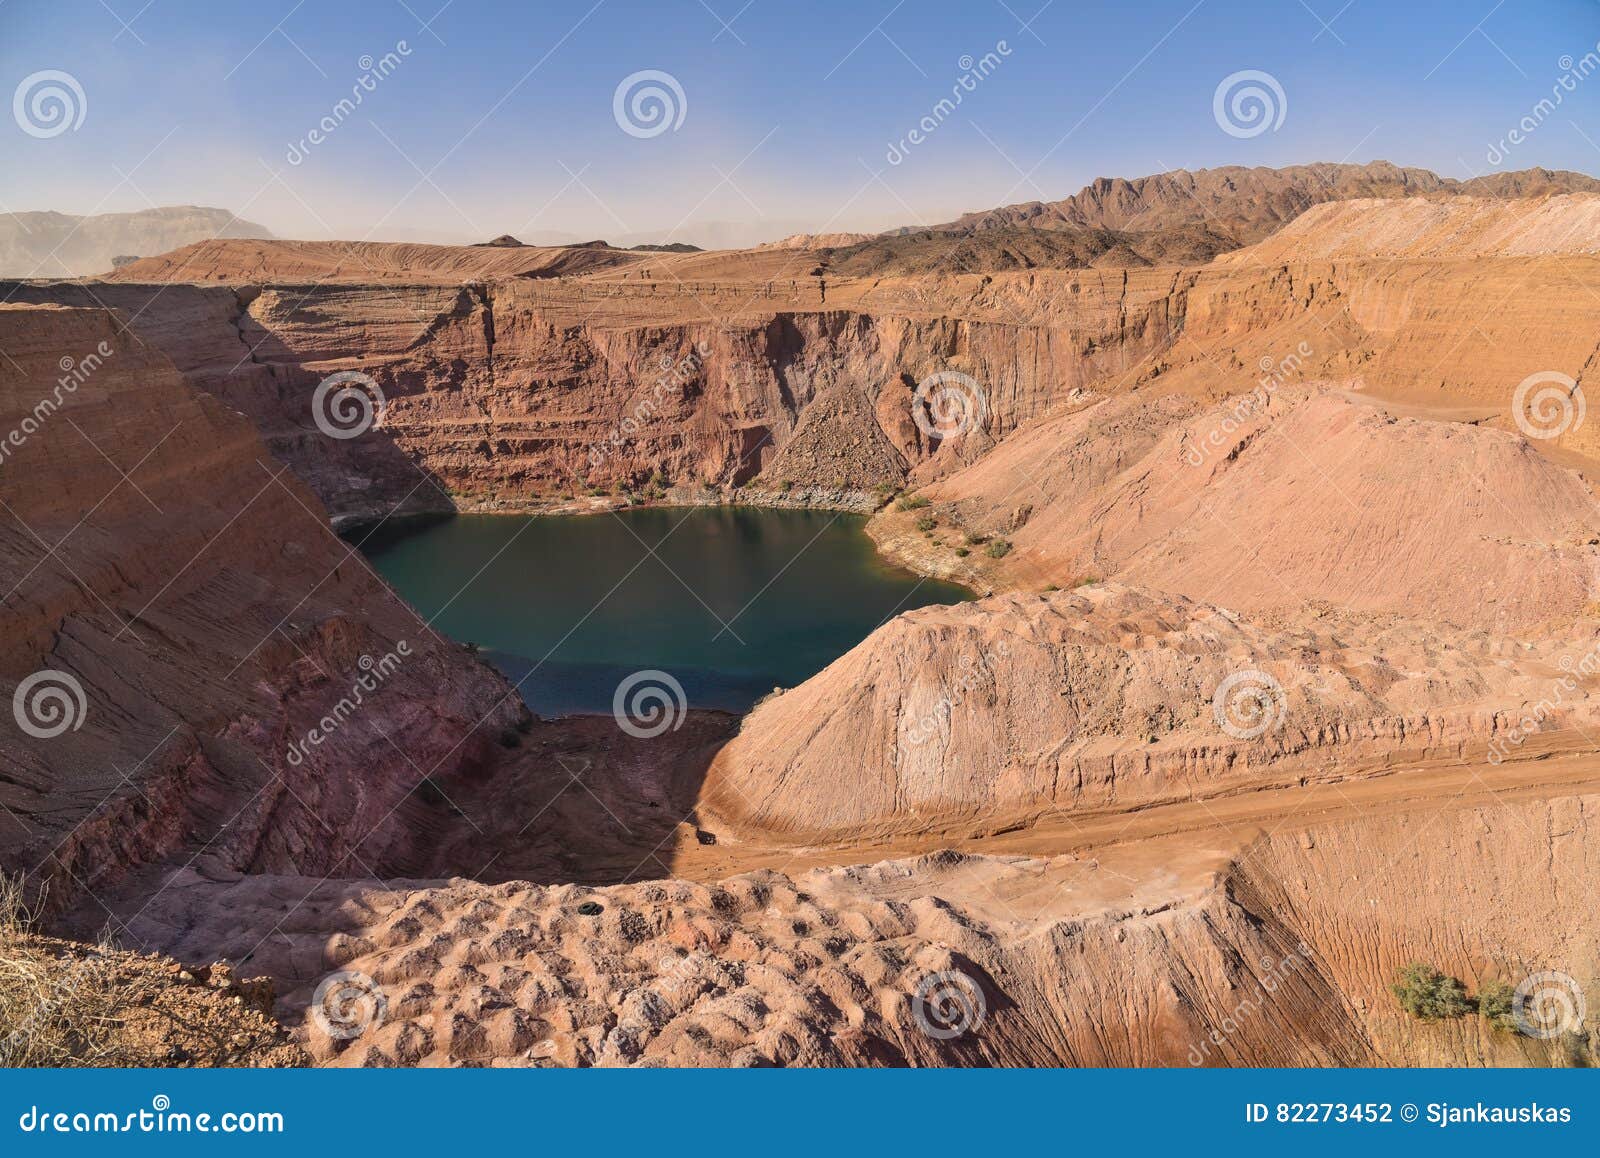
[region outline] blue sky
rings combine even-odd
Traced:
[[[1134,176],[1169,168],[1383,158],[1459,176],[1534,165],[1600,173],[1600,73],[1572,83],[1554,112],[1532,112],[1600,41],[1600,5],[1591,0],[1141,0],[1140,4],[1033,0],[864,0],[802,4],[765,0],[578,0],[574,4],[426,0],[197,2],[126,0],[0,0],[0,97],[45,69],[68,73],[82,91],[83,123],[53,136],[30,135],[16,115],[0,119],[0,210],[121,211],[174,202],[224,206],[285,236],[468,240],[510,231],[527,239],[558,236],[743,241],[805,229],[866,229],[945,220],[962,211],[1069,194],[1097,175]],[[1282,123],[1253,136],[1226,132],[1213,113],[1218,83],[1243,69],[1268,73],[1282,91]],[[621,81],[646,69],[668,74],[682,91],[682,123],[650,137],[628,133],[613,114]],[[351,112],[336,109],[386,53],[397,62]],[[1538,126],[1494,164],[1491,149],[1530,114]],[[886,155],[927,117],[935,127],[891,165]],[[326,117],[335,127],[290,158]],[[960,107],[938,111],[967,74]],[[987,53],[996,63],[975,81],[970,74]]]

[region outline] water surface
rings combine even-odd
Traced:
[[[464,515],[431,524],[387,526],[360,542],[375,567],[444,635],[482,647],[484,657],[517,682],[530,708],[543,715],[610,711],[618,681],[643,668],[666,670],[683,685],[690,706],[742,712],[775,686],[792,687],[824,667],[893,615],[916,606],[970,599],[967,590],[891,567],[877,556],[859,517],[828,512],[724,508],[652,508],[589,516]]]

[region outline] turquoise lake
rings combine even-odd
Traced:
[[[586,516],[463,515],[432,523],[389,526],[355,540],[380,573],[444,635],[472,644],[519,686],[530,708],[543,716],[609,712],[618,682],[641,668],[668,671],[683,687],[690,706],[742,712],[775,686],[793,687],[851,648],[887,618],[913,607],[969,599],[969,591],[888,566],[877,556],[860,517],[829,512],[726,508],[650,508]]]

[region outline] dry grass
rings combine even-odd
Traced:
[[[101,950],[90,946],[77,953],[59,951],[60,942],[46,942],[33,935],[35,912],[27,905],[22,878],[0,874],[0,1067],[108,1065],[116,1062],[111,1053],[118,1018],[118,997]]]

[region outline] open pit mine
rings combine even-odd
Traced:
[[[122,1017],[123,1054],[159,1065],[1567,1065],[1600,1061],[1600,751],[1600,417],[1584,411],[1600,362],[1600,193],[1593,179],[1535,171],[1466,185],[1382,164],[1165,174],[926,230],[709,252],[214,239],[77,279],[0,281],[0,703],[0,857],[42,960],[85,974]],[[627,728],[607,714],[540,716],[470,640],[445,636],[380,576],[353,538],[374,526],[469,513],[584,514],[596,520],[627,504],[682,510],[731,504],[856,512],[885,562],[968,588],[973,600],[901,610],[817,674],[737,714],[679,705],[670,729]],[[1546,1034],[1492,1015],[1493,995],[1557,975],[1594,1013]],[[1414,962],[1459,981],[1479,1012],[1419,1019],[1393,989]]]

